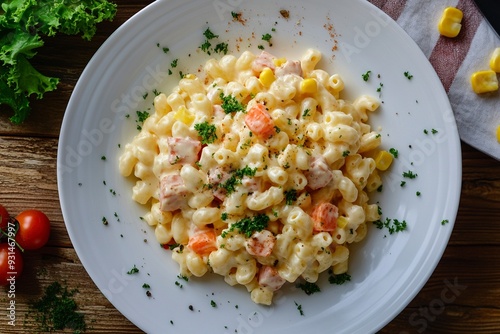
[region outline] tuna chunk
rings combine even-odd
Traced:
[[[168,174],[161,179],[160,184],[160,209],[163,211],[174,211],[182,208],[187,205],[187,197],[189,193],[187,189],[181,176],[177,174]]]
[[[260,55],[256,57],[252,64],[252,70],[257,73],[261,73],[263,69],[267,67],[273,70],[275,69],[275,65],[273,59],[275,59],[275,57],[271,54],[265,51],[262,51]]]
[[[332,180],[333,174],[325,160],[322,156],[313,157],[309,170],[303,172],[308,182],[308,187],[314,190],[324,187]]]
[[[275,73],[276,77],[283,76],[289,74],[294,74],[298,76],[302,76],[302,73],[301,62],[296,60],[297,61],[287,61],[282,65],[276,68]]]
[[[192,164],[198,161],[199,156],[198,156],[201,149],[201,145],[200,141],[194,140],[190,138],[168,137],[167,141],[169,149],[169,163],[174,164]]]
[[[286,281],[285,279],[280,276],[276,268],[269,266],[263,266],[260,268],[258,280],[260,286],[267,288],[272,291],[278,291]]]

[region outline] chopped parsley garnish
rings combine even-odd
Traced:
[[[259,214],[252,217],[246,217],[242,219],[231,225],[228,231],[224,231],[221,235],[225,239],[227,232],[231,232],[235,229],[238,229],[240,233],[244,233],[246,237],[250,237],[255,232],[260,231],[264,229],[268,226],[269,218],[266,214]]]
[[[195,130],[196,130],[201,138],[201,143],[204,144],[210,144],[212,143],[218,138],[216,132],[216,126],[205,121],[206,122],[200,123],[198,123],[194,125]]]
[[[302,117],[305,117],[309,115],[310,109],[305,109],[303,113]]]
[[[206,39],[200,47],[202,51],[208,53],[206,54],[211,55],[211,52],[213,51],[217,53],[223,53],[224,55],[227,54],[228,50],[228,44],[223,42],[216,44],[216,46],[215,46],[212,51],[212,44],[210,41],[211,40],[219,37],[219,35],[214,34],[208,27],[204,32],[203,34]]]
[[[178,59],[173,59],[175,60],[172,60],[171,64],[170,64],[172,68],[176,68],[178,65]]]
[[[365,72],[367,73],[362,74],[362,77],[365,82],[368,81],[371,73],[370,69],[369,71]]]
[[[421,192],[419,191],[417,191],[416,194],[416,196],[421,196]]]
[[[215,301],[213,300],[210,301],[211,306],[215,308],[216,306],[217,308],[217,305]]]
[[[207,28],[204,32],[203,34],[208,40],[212,39],[217,38],[220,36],[215,34],[209,29],[211,28]]]
[[[447,224],[448,223],[450,222],[448,221],[450,220],[446,219],[441,221],[441,225],[443,225],[443,226]]]
[[[417,174],[412,172],[413,171],[409,171],[407,172],[403,172],[403,177],[411,179],[415,179],[418,175]]]
[[[439,132],[435,129],[431,129],[431,133],[434,134],[438,133]]]
[[[138,122],[143,122],[149,117],[149,113],[146,111],[136,111],[137,116],[138,118]]]
[[[376,91],[379,93],[381,93],[383,86],[384,86],[383,83],[379,83],[379,86]]]
[[[262,35],[262,40],[269,42],[270,42],[270,41],[272,37],[269,33],[265,33],[267,34]]]
[[[200,47],[202,51],[206,52],[209,55],[212,53],[208,50],[210,50],[211,44],[207,39]]]
[[[349,156],[350,152],[349,150],[345,150],[347,151],[343,151],[342,156],[345,157]]]
[[[178,277],[177,278],[181,279],[187,282],[189,281],[189,278],[185,275],[180,274],[176,276]]]
[[[302,283],[299,283],[295,286],[298,288],[302,290],[308,295],[309,295],[313,294],[317,292],[321,292],[320,288],[319,287],[316,283],[306,282]]]
[[[181,245],[177,243],[174,244],[169,244],[167,245],[169,250],[173,250]]]
[[[336,275],[335,276],[331,270],[329,271],[330,275],[328,279],[328,280],[330,284],[341,285],[351,280],[351,276],[347,273],[340,274]]]
[[[142,128],[140,124],[141,124],[149,117],[149,113],[146,111],[138,111],[140,110],[136,111],[137,118],[136,123],[138,124],[136,129],[140,131]]]
[[[391,234],[403,231],[407,229],[407,223],[405,220],[401,221],[397,219],[393,219],[387,218],[383,221],[379,220],[373,222],[378,229],[381,229],[386,228],[389,232]]]
[[[286,204],[288,205],[292,205],[297,199],[297,192],[295,189],[291,189],[284,192]]]
[[[398,154],[399,154],[398,150],[394,148],[390,148],[389,150],[389,154],[390,153],[395,157],[393,158],[398,158]]]
[[[221,53],[225,55],[228,53],[228,49],[229,45],[226,43],[222,42],[220,43],[219,43],[215,46],[214,51],[217,53]]]
[[[304,313],[302,309],[302,305],[297,303],[297,302],[294,301],[295,305],[296,305],[297,309],[302,317],[303,315],[304,317]]]
[[[133,267],[133,268],[130,269],[127,273],[127,274],[132,275],[130,274],[135,274],[139,272],[139,270],[136,266],[135,264]]]
[[[253,169],[247,166],[245,168],[239,169],[232,173],[232,174],[229,179],[225,182],[218,185],[219,188],[223,188],[228,192],[226,193],[230,194],[236,190],[236,186],[242,183],[241,182],[241,181],[244,176],[247,176],[254,177],[257,170],[257,168],[253,168]]]
[[[235,96],[229,95],[225,96],[223,92],[221,92],[219,96],[222,101],[222,102],[221,106],[226,114],[229,114],[235,112],[241,111],[245,111],[245,106],[234,97]]]
[[[406,181],[401,181],[400,186],[403,187],[406,185]]]
[[[413,77],[412,73],[411,75],[409,71],[405,71],[404,74],[405,77],[409,80],[411,80]]]
[[[30,301],[28,315],[31,316],[38,327],[36,332],[61,332],[65,329],[70,333],[84,333],[87,329],[87,325],[85,320],[85,316],[82,312],[77,312],[78,306],[73,296],[79,291],[77,289],[69,290],[66,286],[62,286],[59,282],[52,282],[46,289],[43,296],[37,300]]]
[[[426,129],[424,129],[423,132],[424,134],[428,134],[428,130]]]
[[[142,288],[149,289],[150,289],[150,285],[146,283],[145,282],[142,286]]]
[[[221,220],[223,221],[227,220],[228,216],[228,213],[224,212],[221,214]]]

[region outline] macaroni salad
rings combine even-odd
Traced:
[[[308,49],[298,61],[278,58],[265,51],[258,55],[247,51],[238,56],[226,55],[219,60],[211,59],[205,63],[203,77],[190,74],[184,76],[169,95],[159,94],[154,99],[155,112],[146,119],[139,134],[125,148],[119,159],[119,169],[123,176],[134,176],[136,182],[132,192],[132,199],[151,208],[143,218],[154,230],[158,242],[171,248],[173,259],[179,264],[181,275],[199,277],[211,272],[221,275],[229,285],[245,285],[255,303],[271,305],[274,293],[286,283],[301,279],[315,283],[320,273],[329,270],[338,275],[348,271],[349,245],[365,238],[368,223],[379,219],[378,205],[369,203],[369,193],[379,188],[382,183],[374,158],[382,137],[367,124],[368,114],[379,107],[378,99],[363,95],[351,102],[339,98],[344,86],[341,76],[315,68],[323,55],[315,49]]]

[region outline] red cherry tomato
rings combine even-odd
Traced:
[[[9,214],[8,212],[3,205],[0,204],[0,229],[4,230],[4,232],[7,228],[9,219]]]
[[[21,275],[23,268],[24,264],[22,254],[20,250],[15,246],[13,239],[9,239],[13,241],[10,244],[6,243],[0,243],[0,285],[3,286],[9,285],[13,282],[15,285],[15,280]]]
[[[50,235],[50,222],[47,216],[43,212],[36,210],[26,210],[17,215],[16,219],[19,223],[19,229],[16,235],[16,241],[18,242],[19,246],[26,250],[32,250],[39,249],[47,243]]]

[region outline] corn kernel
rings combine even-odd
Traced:
[[[500,125],[498,125],[496,131],[496,137],[499,144],[500,142]]]
[[[499,47],[495,49],[490,59],[490,66],[491,70],[496,71],[494,72],[500,73],[500,47]]]
[[[266,87],[270,87],[273,82],[274,82],[276,78],[272,70],[271,69],[266,67],[266,68],[263,69],[259,76],[259,80],[265,88]]]
[[[337,227],[342,229],[346,227],[348,223],[348,219],[347,218],[343,216],[339,216],[337,219]]]
[[[441,35],[452,38],[457,36],[461,29],[461,23],[463,16],[463,12],[456,8],[452,7],[448,7],[444,10],[438,25],[438,29]]]
[[[189,125],[194,121],[195,117],[189,112],[185,106],[180,106],[177,110],[174,115],[174,119],[175,119],[187,125]]]
[[[496,73],[492,70],[487,70],[483,71],[479,71],[472,74],[471,79],[471,83],[473,91],[478,94],[497,91],[499,88],[498,79]]]
[[[379,170],[384,171],[388,169],[389,168],[393,161],[393,156],[390,152],[386,151],[379,151],[375,158],[376,168]]]
[[[302,80],[300,84],[300,89],[301,93],[309,93],[311,94],[316,92],[317,90],[317,83],[315,79],[313,78],[309,78]]]
[[[287,62],[286,58],[277,58],[273,59],[273,62],[276,67],[278,67],[282,65]]]

